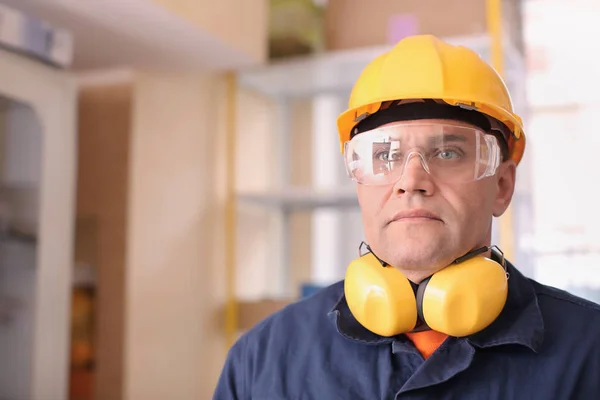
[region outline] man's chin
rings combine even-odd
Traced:
[[[426,252],[431,247],[437,250],[442,244],[443,246],[448,233],[440,222],[435,222],[431,223],[416,224],[394,223],[388,226],[388,228],[384,233],[388,243],[397,243],[408,250],[415,249],[412,251]]]
[[[454,260],[448,258],[442,248],[438,245],[430,244],[425,246],[415,243],[409,245],[403,250],[391,255],[389,263],[400,270],[415,271],[425,271],[433,273],[438,271],[450,265]]]
[[[447,266],[455,260],[451,259],[452,253],[449,248],[453,247],[452,239],[444,232],[418,231],[414,231],[412,235],[396,235],[389,232],[372,246],[375,254],[389,264],[401,270],[419,270],[430,271],[436,269],[441,269]]]
[[[444,263],[440,263],[439,261],[435,256],[431,257],[424,257],[397,257],[394,264],[395,267],[401,270],[419,271],[436,272],[444,268],[449,264]]]

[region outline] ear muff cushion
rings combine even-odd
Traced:
[[[422,306],[424,320],[431,329],[457,337],[467,336],[484,329],[496,319],[504,307],[508,292],[508,285],[507,278],[504,268],[496,262],[486,257],[476,257],[459,264],[453,264],[432,276],[424,291]]]
[[[414,292],[409,282],[399,271],[392,267],[384,267],[371,252],[351,262],[348,267],[344,284],[345,296],[350,310],[359,323],[369,330],[379,335],[387,337],[410,331],[415,327],[417,320],[416,302]]]

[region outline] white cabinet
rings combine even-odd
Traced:
[[[68,394],[69,340],[74,211],[75,206],[76,136],[76,89],[67,73],[9,52],[0,51],[0,355],[0,399],[27,400],[66,399]]]

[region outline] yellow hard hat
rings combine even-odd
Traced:
[[[358,122],[375,113],[387,102],[406,100],[431,99],[444,102],[448,104],[478,111],[503,123],[511,131],[507,141],[510,156],[518,165],[524,153],[525,141],[521,118],[515,113],[508,89],[499,74],[474,51],[465,47],[451,45],[431,35],[417,35],[403,39],[392,49],[373,60],[362,72],[354,86],[350,97],[348,109],[338,117],[337,123],[342,152],[346,141],[350,140],[352,131]]]

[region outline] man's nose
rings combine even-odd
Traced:
[[[404,164],[401,177],[394,185],[394,192],[397,194],[401,194],[409,192],[414,193],[420,193],[426,195],[432,195],[435,187],[431,176],[429,167],[424,157],[419,153],[414,152],[409,154]]]

